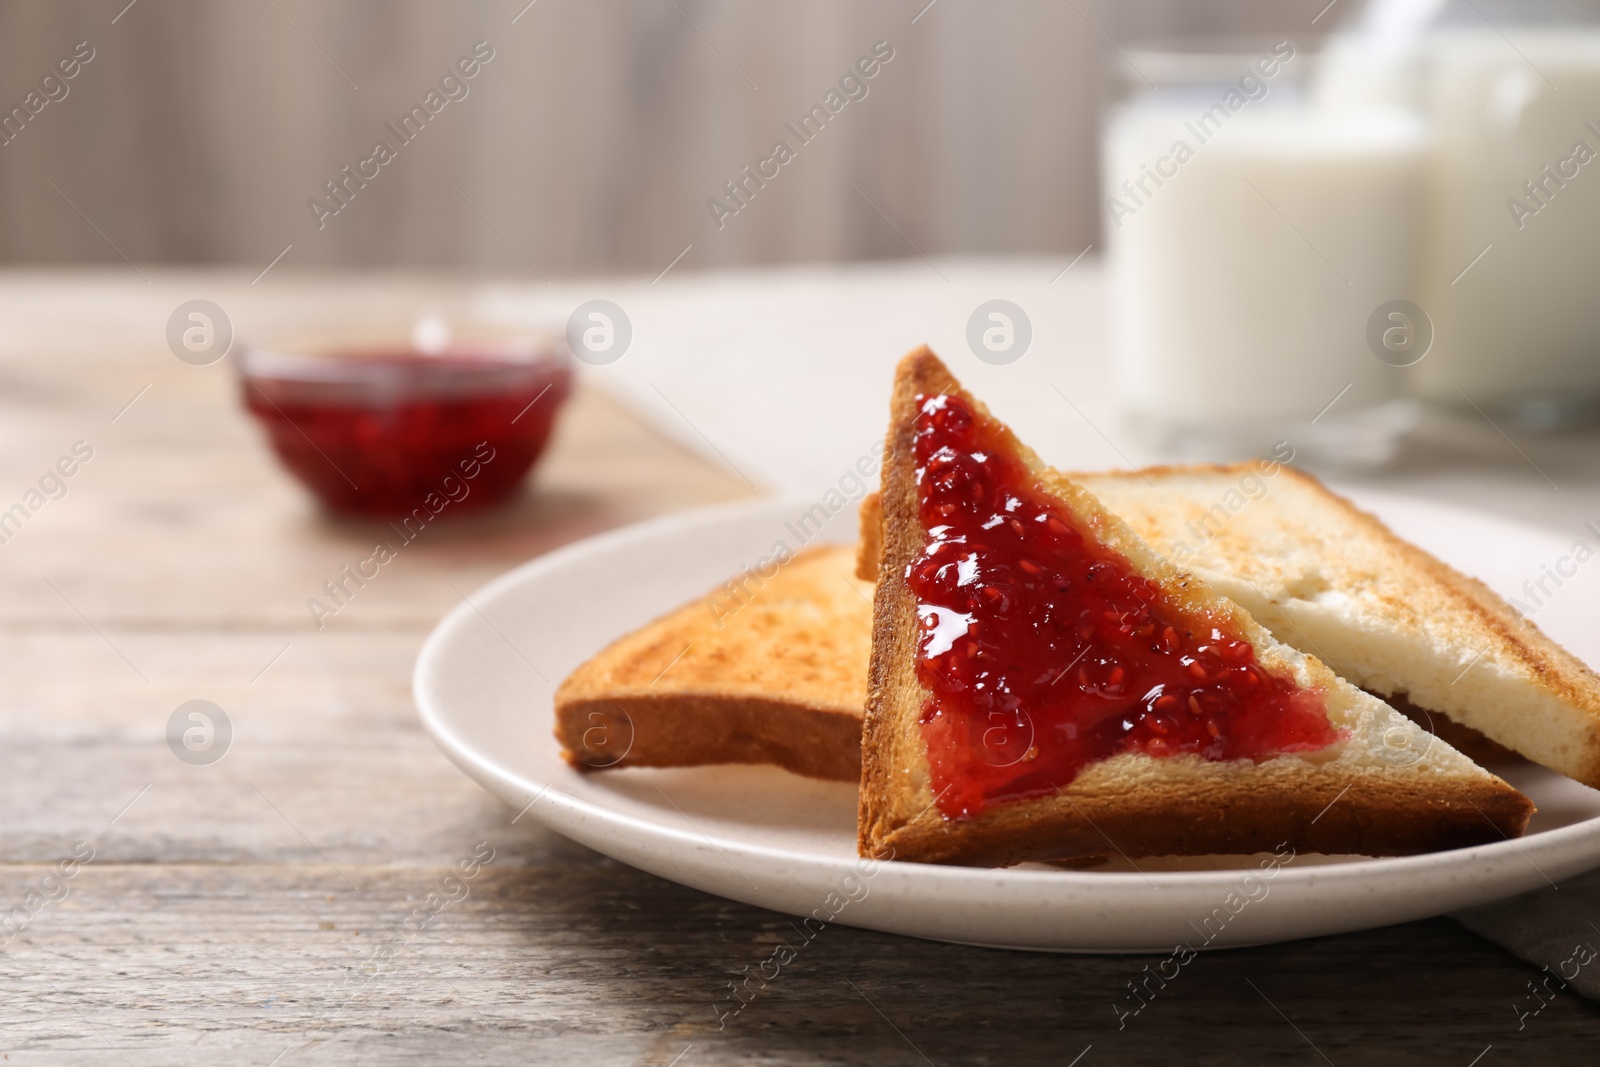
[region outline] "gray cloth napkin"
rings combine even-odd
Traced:
[[[1468,929],[1542,969],[1543,973],[1532,977],[1523,1009],[1531,1013],[1566,987],[1590,999],[1600,1001],[1600,869],[1566,880],[1558,885],[1456,913],[1452,916]]]

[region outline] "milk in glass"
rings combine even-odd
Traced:
[[[1600,406],[1600,30],[1569,26],[1497,30],[1489,27],[1436,30],[1423,50],[1424,90],[1438,138],[1430,169],[1422,302],[1437,331],[1433,351],[1416,369],[1423,394],[1444,403],[1503,411],[1527,426],[1554,426],[1584,420]]]
[[[1377,107],[1321,109],[1264,95],[1207,124],[1223,87],[1136,96],[1111,116],[1105,132],[1103,161],[1114,324],[1121,392],[1134,422],[1161,446],[1211,458],[1260,453],[1285,440],[1303,454],[1377,463],[1389,457],[1416,414],[1403,397],[1402,369],[1377,357],[1368,341],[1369,319],[1390,301],[1418,298],[1421,197],[1427,134],[1421,119],[1403,110]]]

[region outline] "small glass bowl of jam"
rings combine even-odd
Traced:
[[[390,519],[419,513],[424,522],[445,511],[458,514],[491,506],[512,496],[542,452],[572,384],[571,358],[559,333],[520,333],[429,314],[403,328],[302,331],[241,352],[238,366],[244,406],[259,420],[281,462],[334,513]]]

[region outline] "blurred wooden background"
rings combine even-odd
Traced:
[[[289,244],[288,264],[465,266],[527,275],[660,270],[690,244],[682,269],[768,262],[973,253],[1075,253],[1100,238],[1096,194],[1098,112],[1109,88],[1109,42],[1170,33],[1277,32],[1308,39],[1337,19],[1324,0],[809,0],[418,0],[5,0],[0,5],[0,115],[12,111],[77,41],[88,40],[96,56],[0,153],[0,261],[13,263],[162,262],[266,264]],[[705,202],[746,164],[755,164],[854,62],[883,39],[895,58],[741,213],[719,230]],[[482,39],[496,57],[340,214],[318,229],[307,204],[346,163],[354,167],[451,65]]]

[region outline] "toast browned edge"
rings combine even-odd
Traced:
[[[1387,544],[1447,591],[1529,668],[1545,687],[1565,702],[1588,713],[1595,726],[1582,762],[1575,766],[1563,768],[1560,772],[1593,788],[1600,788],[1600,675],[1544,632],[1481,581],[1463,573],[1395,534],[1383,521],[1332,490],[1313,475],[1284,464],[1279,471],[1316,488],[1373,537]],[[1441,713],[1410,704],[1407,693],[1374,693],[1457,748],[1458,736],[1476,747],[1472,758],[1498,753],[1515,753],[1509,738],[1502,743]],[[1254,463],[1156,466],[1126,473],[1128,477],[1199,472],[1240,473],[1255,469]],[[1079,473],[1070,471],[1066,477],[1076,478]]]
[[[582,698],[562,700],[558,692],[555,715],[555,734],[563,748],[563,758],[576,770],[586,772],[617,767],[674,767],[731,763],[771,764],[807,777],[854,782],[860,779],[859,737],[861,719],[851,714],[805,707],[795,702],[692,694],[619,698]],[[616,749],[630,743],[625,756],[613,762]],[[601,744],[588,744],[591,737]]]
[[[874,491],[865,495],[859,506],[858,516],[859,532],[856,560],[856,577],[863,581],[877,581],[882,545],[882,518],[881,493]]]
[[[875,490],[861,498],[861,509],[856,514],[856,522],[861,528],[861,536],[856,543],[856,577],[865,582],[878,582],[878,557],[883,554],[883,494]]]
[[[1103,854],[1110,848],[1125,856],[1255,853],[1289,842],[1300,850],[1336,854],[1399,855],[1468,846],[1520,835],[1534,809],[1528,799],[1487,772],[1472,796],[1465,789],[1443,792],[1419,774],[1370,789],[1317,772],[1310,760],[1292,789],[1247,787],[1246,776],[1207,775],[1208,781],[1174,790],[1155,773],[1133,791],[1092,766],[1055,796],[996,804],[970,820],[949,820],[937,811],[927,778],[926,750],[916,720],[927,693],[914,676],[918,644],[915,601],[905,574],[927,538],[918,513],[914,444],[918,395],[955,393],[967,400],[982,417],[993,419],[986,407],[965,391],[926,345],[907,355],[897,368],[882,476],[882,546],[874,604],[873,642],[861,746],[862,772],[858,811],[858,850],[862,855],[913,861],[993,866]],[[1036,472],[1044,467],[997,419],[995,424]]]

